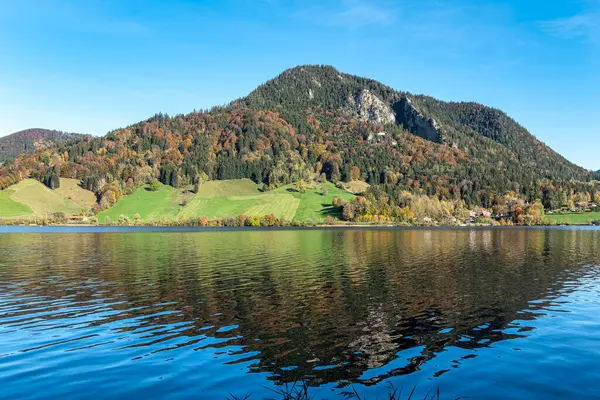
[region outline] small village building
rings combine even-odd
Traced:
[[[88,217],[86,216],[69,216],[68,219],[69,222],[72,223],[86,222],[88,221]]]

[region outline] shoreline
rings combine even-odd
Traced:
[[[596,228],[599,226],[589,225],[546,225],[524,226],[517,225],[509,226],[487,225],[475,225],[455,226],[449,225],[423,226],[415,225],[411,226],[389,225],[336,225],[265,227],[222,227],[176,226],[158,226],[132,225],[126,226],[110,225],[62,224],[53,225],[0,225],[0,234],[21,233],[105,233],[164,232],[216,232],[239,231],[256,232],[265,231],[332,230],[372,230],[376,231],[393,230],[445,230],[449,229],[468,230],[503,229],[543,229]]]

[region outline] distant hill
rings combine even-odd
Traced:
[[[548,147],[502,111],[472,102],[446,102],[426,96],[399,91],[374,80],[343,73],[332,67],[311,65],[289,69],[227,106],[173,117],[162,114],[130,126],[114,130],[102,138],[80,137],[58,143],[42,154],[20,156],[14,164],[0,169],[0,188],[4,188],[28,176],[42,181],[49,173],[80,180],[84,188],[95,193],[99,200],[98,209],[106,209],[155,178],[172,187],[188,187],[198,180],[251,179],[263,189],[271,191],[294,182],[320,181],[343,182],[362,180],[370,185],[365,195],[371,206],[357,205],[362,213],[390,216],[401,208],[416,207],[407,199],[406,192],[458,204],[462,201],[469,206],[497,207],[501,215],[506,205],[505,195],[509,193],[531,203],[539,198],[546,208],[557,208],[569,201],[593,197],[598,193],[597,174],[575,165]]]
[[[79,134],[67,133],[59,131],[36,128],[17,132],[0,138],[0,163],[26,152],[34,152],[43,148],[51,147],[67,141],[79,136]]]

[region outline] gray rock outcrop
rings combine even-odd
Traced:
[[[348,99],[347,111],[348,111],[352,114],[356,115],[363,120],[386,124],[395,123],[396,117],[390,106],[368,90],[364,89],[353,97],[351,95]]]
[[[424,116],[414,105],[409,97],[406,97],[394,104],[394,109],[396,113],[396,122],[403,125],[408,130],[414,134],[428,140],[439,142],[440,140],[440,125],[432,118]]]

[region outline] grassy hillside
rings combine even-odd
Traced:
[[[259,193],[257,185],[249,179],[239,179],[237,180],[215,181],[204,182],[201,186],[197,196],[204,198],[209,198],[227,196],[231,196],[254,195]]]
[[[154,192],[141,188],[131,195],[123,197],[115,206],[99,214],[99,221],[104,224],[107,216],[115,222],[122,214],[132,219],[137,212],[144,221],[165,219],[174,220],[181,217],[190,218],[204,216],[211,218],[235,217],[240,215],[257,216],[271,214],[291,220],[305,221],[309,219],[313,221],[322,221],[329,215],[337,216],[331,206],[334,196],[350,200],[354,195],[337,188],[332,183],[326,183],[327,195],[320,195],[321,187],[310,188],[303,194],[297,192],[289,185],[270,192],[260,193],[256,184],[250,180],[243,179],[239,180],[213,181],[203,183],[198,194],[193,194],[183,189],[175,189],[169,186],[162,185]]]
[[[352,180],[352,181],[345,183],[343,183],[344,189],[349,192],[355,194],[363,193],[367,191],[370,186],[369,184],[363,181],[357,180]]]
[[[304,193],[294,191],[292,185],[285,186],[274,191],[275,194],[290,193],[299,203],[294,216],[295,220],[304,221],[308,220],[317,221],[322,221],[328,216],[340,217],[332,207],[332,202],[334,197],[338,197],[347,200],[351,199],[355,196],[338,188],[328,181],[324,186],[327,190],[327,195],[323,196],[320,192],[321,186],[309,189]]]
[[[81,210],[81,206],[73,201],[64,197],[60,194],[48,188],[38,181],[31,179],[27,179],[11,187],[15,192],[10,198],[31,208],[34,214],[39,215],[58,212],[62,212],[68,215],[72,215],[79,214]]]
[[[108,216],[112,221],[117,221],[121,214],[133,219],[137,212],[144,221],[153,220],[167,219],[171,220],[176,219],[182,208],[183,201],[190,200],[193,194],[187,194],[180,189],[176,189],[170,186],[160,184],[157,191],[150,191],[147,186],[138,188],[133,194],[122,197],[118,203],[111,208],[100,213],[98,216],[100,222],[103,224]]]
[[[61,179],[61,188],[56,190],[51,190],[38,181],[31,179],[27,179],[0,192],[0,217],[18,217],[32,215],[43,215],[61,212],[67,215],[77,215],[81,212],[82,208],[87,209],[95,202],[95,196],[90,192],[83,189],[78,186],[78,181],[71,179]]]
[[[212,181],[204,183],[201,187],[199,192],[180,214],[185,217],[192,217],[205,216],[209,218],[217,218],[237,216],[243,214],[251,216],[260,216],[271,213],[289,219],[293,218],[299,203],[292,195],[281,193],[261,193],[255,183],[247,179],[238,180]]]
[[[587,213],[574,213],[558,214],[546,215],[546,221],[549,223],[553,222],[557,224],[563,224],[584,225],[588,224],[592,221],[596,221],[600,220],[600,212],[589,212]]]
[[[81,206],[81,207],[88,208],[92,206],[96,203],[96,197],[93,192],[84,189],[79,186],[80,182],[79,180],[74,179],[60,178],[60,188],[55,189],[54,192],[58,193],[67,199],[69,199]]]
[[[0,218],[15,217],[20,216],[24,216],[33,214],[33,211],[27,206],[14,200],[10,197],[14,194],[14,189],[6,189],[0,192]]]

